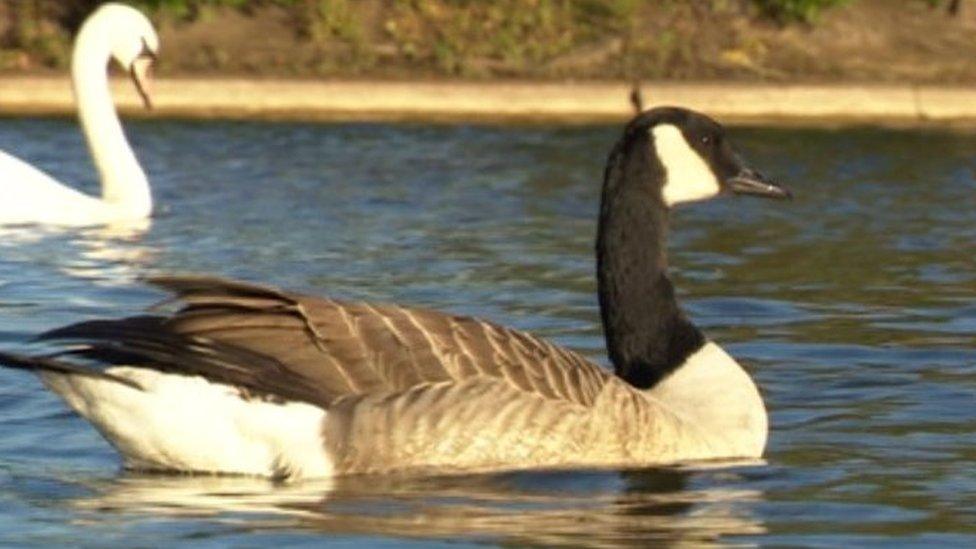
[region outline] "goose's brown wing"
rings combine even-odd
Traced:
[[[132,363],[198,375],[268,395],[301,400],[327,406],[342,396],[403,391],[425,383],[466,380],[480,376],[504,381],[516,389],[548,398],[590,406],[609,376],[603,369],[577,354],[527,334],[473,318],[398,306],[338,301],[283,292],[276,289],[210,277],[158,277],[149,281],[171,292],[182,307],[170,317],[155,316],[81,323],[47,333],[44,337],[88,342],[71,353],[105,361]]]

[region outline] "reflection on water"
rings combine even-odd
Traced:
[[[150,227],[150,220],[142,220],[99,227],[87,228],[81,232],[79,260],[76,264],[65,266],[65,274],[76,277],[109,281],[113,280],[123,283],[130,283],[152,266],[153,252],[151,248],[143,244],[143,237]]]
[[[295,484],[275,484],[265,480],[241,478],[130,476],[89,484],[84,496],[65,503],[86,513],[115,513],[136,519],[150,517],[221,517],[251,529],[299,529],[309,532],[452,540],[468,538],[501,543],[559,545],[640,546],[652,541],[676,545],[710,543],[727,536],[763,534],[763,525],[741,503],[754,502],[761,497],[758,491],[740,488],[698,488],[690,484],[688,472],[665,469],[616,473],[592,472],[545,472],[449,477],[359,477]],[[707,473],[735,478],[735,469]]]
[[[153,257],[152,249],[143,243],[143,238],[151,226],[151,219],[145,219],[107,225],[76,228],[69,228],[25,225],[21,226],[0,226],[0,250],[9,249],[14,257],[20,256],[24,262],[38,262],[45,258],[51,259],[50,254],[55,254],[54,261],[58,270],[65,275],[97,281],[104,284],[130,284],[151,266]]]
[[[98,547],[179,545],[250,546],[341,544],[374,547],[407,544],[605,545],[614,546],[741,544],[839,546],[918,544],[976,545],[976,367],[976,225],[975,134],[931,131],[735,130],[734,137],[752,163],[789,184],[798,195],[792,204],[730,199],[681,209],[672,216],[671,260],[678,289],[693,319],[750,369],[761,387],[772,417],[767,463],[717,468],[615,472],[543,472],[443,478],[362,478],[284,486],[253,479],[140,476],[118,471],[118,457],[99,436],[25,373],[0,369],[0,545],[67,545],[82,539]],[[604,361],[593,279],[593,236],[602,164],[618,128],[325,125],[146,121],[132,124],[132,137],[151,179],[159,212],[150,227],[126,231],[9,229],[0,233],[0,347],[23,350],[36,332],[87,318],[138,313],[163,296],[138,281],[142,275],[171,272],[214,273],[340,297],[402,302],[477,315],[537,333]],[[97,187],[84,145],[71,123],[55,120],[0,120],[0,146],[93,193]]]

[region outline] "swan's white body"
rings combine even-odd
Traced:
[[[146,218],[151,210],[151,200],[148,195],[148,188],[143,204],[114,203],[103,199],[92,197],[62,184],[47,174],[22,160],[0,151],[0,192],[3,198],[0,202],[0,224],[42,224],[72,226],[94,225]]]
[[[101,198],[88,196],[59,182],[44,172],[0,150],[0,224],[25,224],[34,223],[73,226],[104,224],[146,218],[151,214],[152,203],[148,180],[125,136],[114,106],[108,85],[107,64],[112,57],[129,70],[141,88],[146,66],[141,64],[144,53],[154,54],[158,46],[158,39],[148,20],[134,8],[115,4],[105,4],[87,19],[76,38],[72,61],[72,78],[74,95],[79,109],[79,119],[102,184]]]

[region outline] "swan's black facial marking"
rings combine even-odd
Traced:
[[[148,59],[154,62],[158,60],[158,54],[154,48],[150,47],[145,37],[142,37],[142,50],[138,57],[143,57]]]

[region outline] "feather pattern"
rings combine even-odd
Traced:
[[[170,316],[148,315],[77,323],[42,334],[39,338],[73,343],[62,355],[125,367],[102,371],[35,362],[34,369],[113,378],[135,371],[151,370],[200,378],[238,391],[242,398],[261,397],[261,402],[304,402],[327,412],[321,428],[322,452],[328,456],[332,474],[428,469],[469,471],[516,467],[593,465],[616,466],[713,456],[716,449],[695,427],[650,394],[637,389],[578,354],[535,337],[474,318],[399,306],[346,302],[282,292],[271,288],[209,277],[161,277],[149,281],[173,293],[179,308]],[[30,367],[31,358],[15,357],[15,366]],[[129,464],[148,461],[129,455]]]
[[[41,338],[78,341],[87,345],[74,353],[108,362],[122,352],[143,358],[135,363],[162,370],[202,376],[212,380],[329,408],[337,398],[352,395],[404,391],[423,384],[464,381],[475,377],[495,379],[520,392],[587,406],[591,405],[610,374],[582,356],[535,337],[474,318],[399,306],[340,301],[281,292],[270,288],[209,277],[161,277],[150,282],[172,292],[182,306],[172,317],[146,316],[78,323],[43,334]]]

